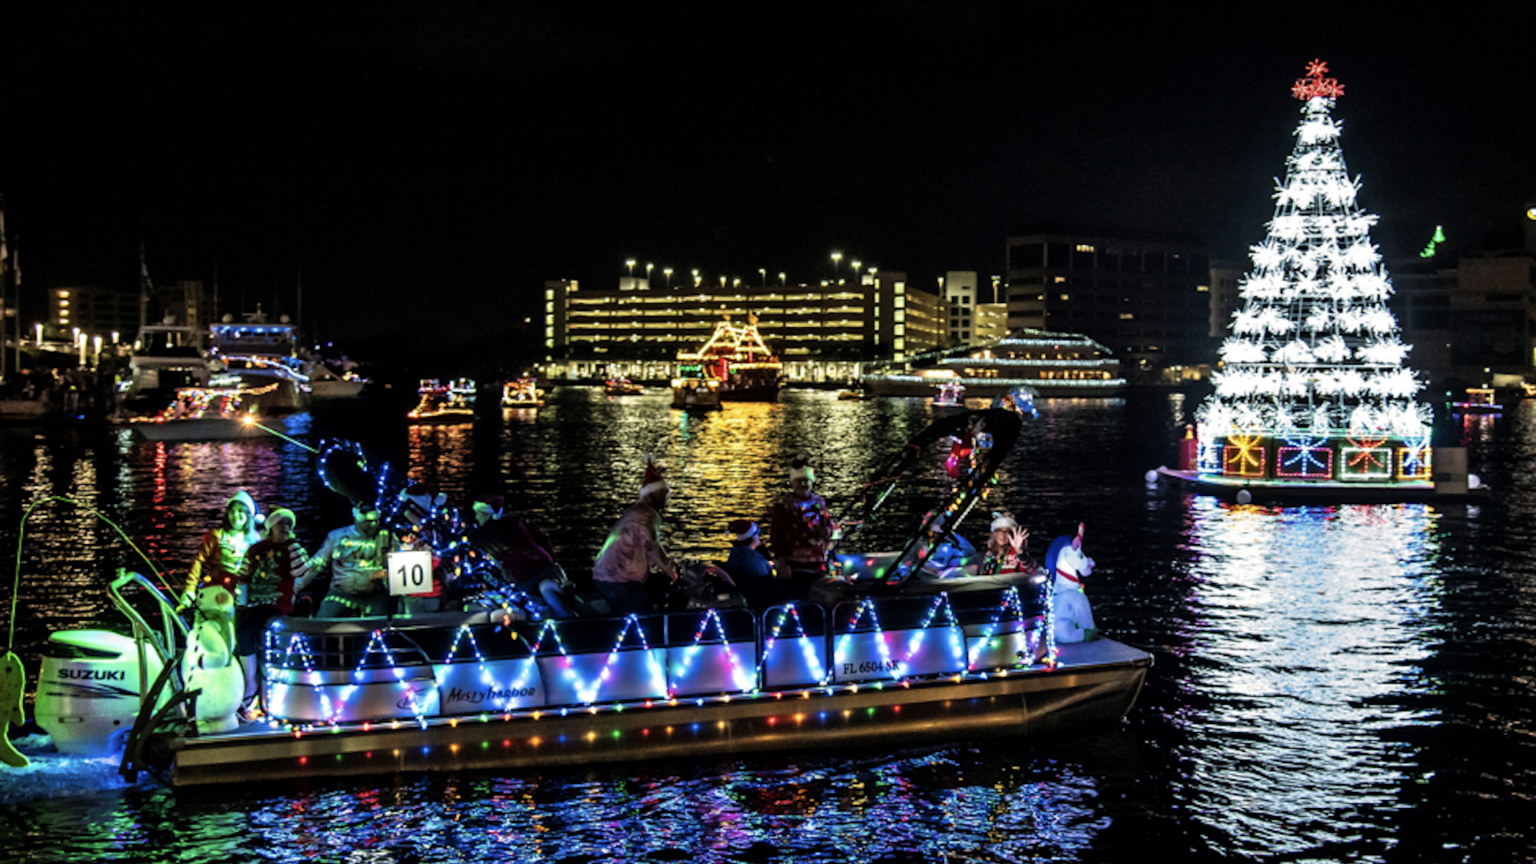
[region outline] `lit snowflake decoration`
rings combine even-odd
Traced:
[[[1307,77],[1297,80],[1292,89],[1292,96],[1305,102],[1314,98],[1335,98],[1343,95],[1345,89],[1336,79],[1322,77],[1328,72],[1327,63],[1316,59],[1307,65]]]

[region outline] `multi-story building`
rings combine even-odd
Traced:
[[[1452,391],[1465,386],[1513,386],[1522,381],[1536,381],[1536,213],[1526,213],[1523,245],[1513,246],[1520,238],[1512,238],[1507,246],[1454,255],[1441,250],[1427,258],[1395,264],[1391,270],[1394,289],[1392,307],[1402,327],[1403,341],[1413,346],[1407,363],[1420,372],[1433,388]]]
[[[1007,337],[1010,331],[1007,325],[1008,316],[1006,303],[978,303],[975,308],[973,339],[968,344],[988,344]]]
[[[706,340],[724,315],[739,321],[752,314],[763,337],[778,354],[791,378],[846,378],[856,374],[857,364],[878,359],[897,359],[941,345],[946,335],[945,306],[937,295],[910,287],[903,272],[875,271],[813,285],[694,284],[656,289],[646,279],[626,278],[618,290],[582,290],[574,280],[552,280],[545,285],[545,361],[564,365],[562,372],[573,377],[587,377],[603,366],[617,365],[633,377],[668,377],[667,367],[680,349],[696,348]]]
[[[1173,366],[1209,362],[1216,348],[1211,334],[1210,265],[1207,250],[1198,238],[1187,235],[1045,225],[1010,237],[1007,244],[1008,328],[1030,327],[1083,334],[1104,345],[1121,357],[1129,377],[1145,380]]]
[[[974,344],[976,340],[975,333],[976,324],[975,320],[976,308],[981,299],[978,295],[977,274],[973,271],[950,271],[940,281],[941,292],[947,304],[948,321],[947,346],[956,346]]]
[[[138,297],[134,294],[91,286],[69,286],[49,289],[47,325],[57,329],[58,334],[68,338],[77,330],[94,336],[98,335],[111,344],[113,333],[131,340],[138,328]]]

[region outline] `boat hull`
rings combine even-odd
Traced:
[[[157,422],[132,423],[132,428],[147,440],[175,442],[243,440],[264,437],[269,433],[257,426],[247,424],[238,419],[217,417],[219,418],[195,418]]]
[[[1293,482],[1207,475],[1192,471],[1160,467],[1157,471],[1159,477],[1179,484],[1195,492],[1238,501],[1240,493],[1247,492],[1247,500],[1240,503],[1390,503],[1477,498],[1484,494],[1482,490],[1449,491],[1432,481],[1367,482],[1359,481],[1319,481]]]
[[[413,720],[299,734],[268,728],[197,737],[157,736],[145,742],[149,762],[167,767],[172,784],[183,786],[409,772],[536,768],[678,758],[720,758],[775,751],[901,745],[937,740],[1042,735],[1120,719],[1133,707],[1152,661],[1151,655],[1110,639],[1060,647],[1060,665],[1054,672],[1041,667],[1016,672],[883,687],[849,685],[830,690],[766,693],[723,699],[584,709],[545,713]]]
[[[955,380],[964,385],[965,398],[992,399],[1022,385],[1030,387],[1038,393],[1037,398],[1107,398],[1122,396],[1127,386],[1121,379],[1103,383],[1065,379],[1001,379],[979,378],[937,379],[911,375],[867,375],[861,380],[867,391],[876,396],[931,397],[937,384],[945,380]]]

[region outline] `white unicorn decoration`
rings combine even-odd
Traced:
[[[1083,579],[1092,573],[1095,562],[1081,551],[1084,525],[1080,522],[1076,536],[1072,537],[1062,536],[1053,541],[1048,550],[1045,563],[1047,571],[1054,574],[1053,595],[1054,639],[1057,644],[1091,641],[1099,636],[1089,603],[1083,589]]]

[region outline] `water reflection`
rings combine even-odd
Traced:
[[[1193,657],[1181,686],[1201,709],[1175,712],[1168,721],[1187,732],[1180,754],[1190,768],[1176,783],[1198,818],[1219,832],[1231,853],[1271,855],[1359,843],[1386,811],[1395,807],[1411,754],[1383,734],[1400,726],[1429,720],[1423,713],[1389,707],[1382,696],[1411,694],[1422,685],[1410,671],[1431,653],[1424,622],[1443,587],[1435,574],[1439,543],[1435,511],[1421,505],[1288,508],[1231,507],[1201,496],[1193,499],[1189,542],[1197,553],[1188,575],[1192,586],[1183,620]]]

